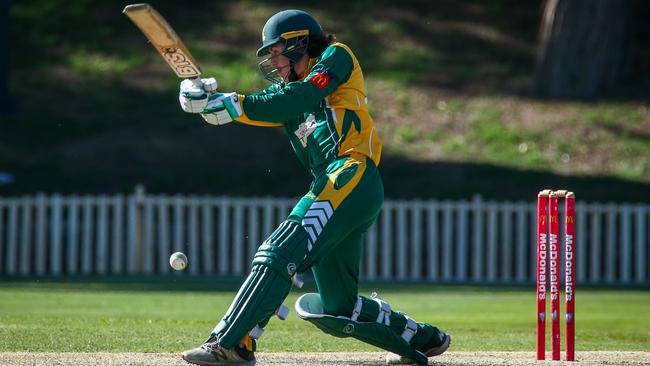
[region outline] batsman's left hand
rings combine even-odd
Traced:
[[[201,113],[207,106],[209,94],[217,90],[217,82],[215,78],[207,78],[205,79],[187,79],[182,81],[180,85],[179,100],[181,107],[186,113]]]
[[[231,122],[242,115],[242,110],[238,94],[234,92],[230,93],[215,93],[210,95],[206,106],[201,115],[208,123],[215,125],[222,125]]]

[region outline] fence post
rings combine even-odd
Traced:
[[[410,228],[411,236],[411,248],[410,279],[415,281],[422,279],[422,250],[425,244],[425,243],[422,239],[422,202],[418,200],[412,202],[411,207],[411,224]]]
[[[84,274],[89,274],[92,270],[92,241],[94,224],[93,219],[93,209],[94,199],[90,196],[85,196],[83,199],[83,216],[82,237],[81,272]]]
[[[512,267],[513,249],[512,220],[513,205],[509,202],[501,203],[501,234],[500,247],[502,252],[501,256],[502,260],[501,265],[501,279],[509,283],[513,282],[513,272]]]
[[[487,276],[488,282],[492,283],[496,282],[497,278],[498,240],[498,228],[497,224],[498,214],[498,205],[495,201],[490,201],[487,206],[488,210],[487,240],[487,260],[488,258]]]
[[[382,261],[381,268],[381,278],[385,280],[390,280],[392,276],[391,270],[393,257],[392,250],[392,246],[393,242],[392,237],[393,230],[392,229],[392,211],[394,204],[390,201],[385,201],[381,215],[382,216],[381,225],[381,243],[382,241],[381,256]]]
[[[234,222],[232,226],[233,230],[232,241],[233,248],[232,263],[233,263],[232,274],[239,275],[243,274],[244,254],[244,243],[243,236],[245,235],[244,230],[244,210],[243,201],[237,198],[234,202],[234,209],[233,218]]]
[[[171,253],[170,249],[169,228],[168,214],[170,198],[164,195],[159,195],[156,200],[158,208],[158,238],[159,260],[159,267],[158,269],[159,273],[167,273],[171,270],[168,264],[168,257]]]
[[[473,238],[472,242],[473,246],[472,276],[473,282],[479,282],[483,281],[483,260],[484,262],[483,249],[484,248],[483,241],[483,201],[481,195],[475,195],[473,198]]]
[[[213,204],[211,199],[204,198],[202,208],[203,214],[202,212],[203,223],[202,227],[203,231],[202,240],[202,247],[203,251],[202,255],[203,263],[203,273],[208,274],[212,274],[213,272],[214,255],[213,224]]]
[[[587,249],[587,231],[588,209],[587,204],[579,202],[575,204],[576,215],[575,219],[576,223],[576,234],[575,249],[577,257],[576,259],[577,265],[575,270],[574,268],[575,276],[574,282],[583,281],[587,282],[588,277],[587,274],[587,252],[592,249]]]
[[[397,271],[396,275],[398,280],[406,280],[407,276],[408,260],[408,239],[406,221],[406,214],[407,206],[404,201],[398,201],[396,204],[396,216],[397,238],[396,242],[397,248],[397,256],[396,260],[397,266]]]
[[[55,276],[59,276],[61,273],[61,251],[62,233],[61,229],[62,219],[62,199],[61,195],[57,193],[52,196],[51,203],[51,221],[50,230],[51,237],[49,257],[50,257],[50,272]]]
[[[144,256],[143,271],[146,275],[150,275],[154,273],[155,264],[154,259],[156,258],[155,254],[156,250],[153,243],[154,237],[154,205],[156,198],[149,196],[144,199],[144,204],[143,213],[144,217],[143,240],[143,249],[144,253],[150,253]],[[160,262],[163,262],[162,259],[166,259],[164,255]],[[166,260],[164,264],[160,263],[166,267]],[[159,241],[158,246],[162,245]]]
[[[441,266],[443,269],[443,279],[446,283],[452,280],[452,266],[454,265],[453,256],[453,234],[454,230],[453,213],[454,207],[451,201],[445,201],[443,204],[443,228],[442,235],[443,233],[442,250],[442,259]]]
[[[622,206],[621,217],[621,222],[619,228],[619,238],[621,245],[621,254],[622,260],[620,264],[620,272],[621,276],[620,281],[625,284],[629,284],[631,279],[631,267],[632,247],[631,238],[632,230],[631,223],[632,209],[629,204],[625,204]]]
[[[435,201],[429,201],[427,205],[427,219],[428,243],[427,248],[428,258],[427,263],[428,281],[434,281],[438,280],[439,266],[439,260],[438,256],[439,242],[438,238],[439,234],[438,216],[439,204]]]
[[[47,201],[44,193],[38,193],[36,199],[37,212],[36,213],[36,237],[35,260],[35,271],[37,275],[44,275],[46,267],[46,215]]]
[[[108,253],[108,199],[104,194],[98,197],[97,233],[96,246],[96,270],[98,274],[104,275],[107,269]]]
[[[17,268],[16,269],[17,257],[17,248],[18,244],[17,242],[18,220],[18,199],[11,199],[9,202],[8,232],[8,237],[7,241],[8,245],[7,250],[7,273],[11,275],[16,274]]]
[[[531,251],[527,251],[526,249],[533,246],[526,245],[528,244],[526,233],[527,204],[524,202],[520,202],[516,204],[516,243],[517,241],[515,260],[517,264],[516,267],[516,283],[524,283],[526,280],[526,265],[529,260],[529,256],[534,256]]]
[[[116,195],[112,197],[113,228],[112,243],[112,251],[111,272],[115,274],[121,273],[124,267],[123,250],[123,209],[124,201],[122,195]]]
[[[590,271],[589,282],[594,283],[599,283],[601,278],[601,238],[601,204],[593,204],[591,212],[591,221],[590,246],[589,251],[591,255],[590,260]],[[581,249],[586,252],[585,248]],[[576,266],[580,266],[579,262]],[[581,250],[578,247],[577,250]]]
[[[142,217],[140,207],[144,200],[146,195],[144,186],[140,185],[136,185],[134,193],[128,198],[128,227],[127,250],[127,266],[129,275],[142,270],[141,266],[142,258]]]
[[[67,239],[67,265],[66,270],[67,274],[77,274],[78,268],[77,264],[78,262],[78,229],[79,225],[78,218],[78,211],[79,201],[78,197],[73,195],[68,200],[68,226],[67,230],[68,234]]]
[[[200,267],[199,253],[198,249],[199,245],[198,238],[199,231],[198,222],[198,213],[199,209],[198,198],[194,197],[188,197],[189,215],[189,233],[187,253],[190,259],[192,258],[188,269],[190,274],[194,275],[198,274]]]
[[[617,212],[615,204],[610,202],[607,206],[607,240],[605,244],[606,252],[605,250],[606,256],[605,260],[606,266],[606,279],[607,283],[611,284],[615,282],[616,264],[616,259],[620,254],[620,250],[617,250],[616,245],[616,220]]]
[[[636,266],[636,282],[640,284],[645,283],[647,284],[648,278],[646,277],[648,262],[650,259],[647,255],[647,246],[648,248],[646,229],[649,228],[648,222],[650,221],[646,219],[647,208],[642,205],[638,205],[636,208]]]
[[[20,256],[20,271],[21,275],[26,276],[30,274],[32,257],[32,239],[31,241],[32,226],[31,221],[33,200],[28,195],[22,198],[22,205],[21,233]],[[2,223],[0,220],[0,226]]]
[[[219,211],[218,240],[217,244],[218,260],[218,271],[220,275],[225,275],[229,273],[230,252],[229,249],[229,227],[228,223],[230,203],[230,199],[226,197],[220,197],[219,202]]]
[[[455,270],[456,276],[455,280],[462,282],[467,280],[467,260],[470,255],[467,250],[468,246],[468,230],[469,232],[467,216],[468,216],[469,204],[465,201],[460,201],[457,206],[458,207],[457,214],[457,231],[456,242],[457,248],[455,266],[456,266]]]

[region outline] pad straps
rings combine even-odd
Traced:
[[[249,333],[249,335],[252,339],[257,340],[260,338],[264,331],[264,328],[263,328],[258,325],[256,325]]]
[[[390,327],[390,316],[392,312],[390,305],[381,299],[375,291],[371,295],[372,300],[378,303],[379,307],[379,313],[376,322]],[[406,324],[401,336],[407,343],[409,343],[418,330],[418,324],[411,318],[404,314]],[[351,319],[356,321],[357,317],[361,310],[361,299],[359,298],[356,305]]]
[[[411,318],[404,314],[404,316],[407,322],[404,331],[401,336],[409,344],[411,340],[418,330],[418,324]]]
[[[363,298],[359,297],[358,298],[355,305],[352,316],[350,317],[352,321],[357,321],[358,318],[361,313],[362,305],[363,304],[362,299]]]
[[[265,329],[258,324],[251,330],[248,334],[252,339],[257,340],[261,337]],[[281,320],[286,320],[287,317],[289,313],[289,309],[283,303],[275,312],[274,314]]]
[[[387,325],[385,326],[390,326],[390,322],[391,308],[389,304],[381,299],[375,291],[371,295],[372,300],[378,303],[379,307],[379,312],[378,316],[376,320],[377,323]]]
[[[372,293],[371,297],[379,306],[379,313],[376,322],[385,325],[390,326],[390,316],[392,311],[388,303],[380,299],[376,293]],[[409,343],[418,330],[418,325],[416,321],[404,314],[406,324],[402,333],[401,336],[407,343]],[[362,305],[363,307],[362,297],[358,297],[350,319],[353,321],[357,321],[361,313]]]

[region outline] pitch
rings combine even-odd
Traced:
[[[88,366],[93,365],[150,366],[167,365],[188,366],[175,354],[161,353],[22,353],[0,353],[0,363],[7,366],[32,365]],[[365,365],[383,365],[384,354],[379,352],[346,352],[342,353],[322,352],[305,352],[301,353],[285,352],[278,353],[261,353],[257,356],[259,365],[278,366],[292,365],[297,366]],[[429,365],[466,366],[513,366],[540,365],[539,361],[534,361],[534,352],[449,352],[430,361]],[[650,352],[608,352],[589,351],[580,353],[578,360],[580,366],[621,365],[647,365],[650,358]],[[553,364],[571,365],[567,361]]]

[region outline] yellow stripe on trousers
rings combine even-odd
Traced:
[[[321,201],[326,200],[330,202],[335,210],[338,208],[343,201],[359,183],[366,169],[366,160],[365,156],[359,156],[359,159],[350,156],[343,165],[331,174],[328,176],[328,181],[323,189],[313,201]],[[357,170],[352,178],[342,187],[338,189],[335,188],[335,183],[338,176],[344,170],[355,165],[358,166]]]

